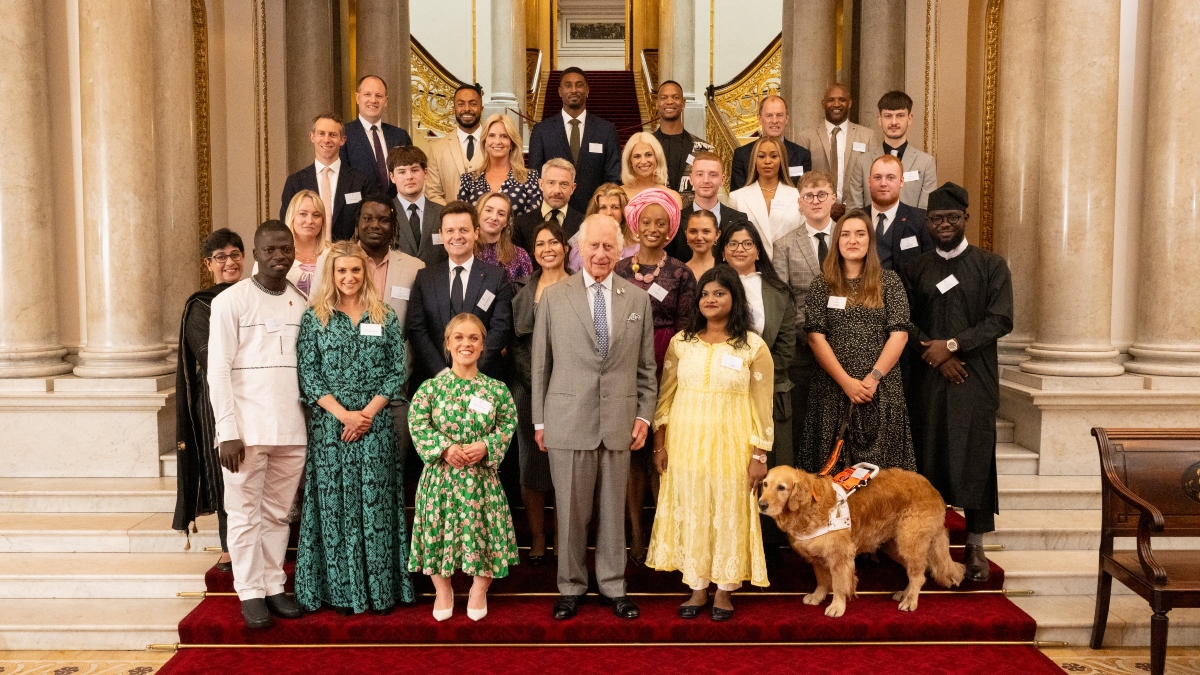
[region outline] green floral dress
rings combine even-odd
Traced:
[[[517,414],[513,398],[503,383],[479,373],[472,381],[459,378],[451,371],[424,382],[414,395],[409,412],[409,426],[416,450],[426,465],[418,484],[409,571],[450,577],[457,569],[474,576],[504,577],[518,560],[516,541],[508,502],[498,477],[498,469],[517,425]],[[444,450],[454,444],[466,445],[481,440],[488,450],[484,460],[459,470],[442,459]]]
[[[413,602],[414,592],[407,568],[407,545],[402,471],[395,445],[393,414],[386,408],[375,415],[368,431],[355,442],[342,442],[343,423],[315,402],[329,393],[348,410],[362,410],[377,394],[392,400],[399,397],[405,377],[405,349],[399,321],[390,307],[380,328],[365,312],[357,327],[345,313],[335,311],[324,328],[310,307],[302,317],[297,346],[300,385],[303,400],[313,409],[308,431],[305,492],[296,568],[296,600],[307,609],[315,610],[325,603],[359,612],[369,609],[386,610],[400,601]]]

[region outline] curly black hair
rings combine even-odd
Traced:
[[[748,343],[747,335],[751,327],[750,308],[746,294],[738,274],[729,265],[719,264],[705,272],[697,283],[697,293],[692,308],[688,326],[684,330],[684,340],[696,340],[698,335],[707,328],[707,319],[702,313],[699,308],[704,289],[709,283],[716,282],[730,293],[732,305],[725,331],[729,337],[729,344],[736,348],[745,347]]]

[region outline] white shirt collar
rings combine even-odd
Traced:
[[[877,221],[880,214],[885,215],[885,231],[890,228],[890,226],[894,221],[898,212],[898,208],[900,204],[900,200],[898,200],[892,207],[885,211],[880,211],[875,208],[874,204],[872,204],[871,209],[874,215],[873,220]],[[876,222],[871,222],[872,227],[876,226]]]
[[[475,260],[473,255],[461,264],[454,263],[453,260],[447,260],[451,279],[453,279],[455,266],[459,266],[463,267],[464,285],[471,272],[474,260]]]
[[[849,119],[838,125],[833,124],[826,119],[824,123],[827,137],[835,126],[841,129],[840,136],[844,138],[849,129]]]
[[[570,126],[570,122],[572,119],[576,119],[580,122],[581,130],[584,125],[586,125],[586,119],[587,111],[585,108],[576,118],[572,118],[567,112],[564,107],[561,112],[565,127],[569,130]]]
[[[948,252],[936,247],[935,248],[936,253],[941,257],[947,260],[953,259],[963,253],[968,247],[968,242],[964,235],[962,242],[954,249]]]
[[[604,281],[599,282],[604,289],[611,291],[612,289],[614,272],[610,272]],[[586,270],[580,270],[584,278],[586,288],[590,289],[596,282]]]
[[[460,143],[466,144],[468,137],[474,137],[477,145],[479,145],[482,128],[482,124],[476,127],[475,132],[467,133],[460,127],[456,127],[457,133]]]
[[[370,135],[370,130],[374,127],[378,127],[381,138],[381,143],[385,142],[383,138],[382,119],[380,121],[373,124],[361,115],[357,118],[363,126],[368,135],[368,140],[371,140]]]
[[[341,159],[339,157],[330,164],[325,166],[318,158],[314,161],[318,177],[322,170],[328,166],[335,174],[340,172]]]
[[[761,272],[755,271],[745,275],[739,275],[740,278],[744,280],[748,279],[757,278],[761,278]]]
[[[405,218],[408,216],[410,206],[416,204],[419,213],[423,214],[426,202],[423,192],[415,201],[408,201],[404,196],[397,193],[397,198],[403,208],[399,209],[403,212]]]
[[[833,225],[833,221],[831,219],[827,224],[823,230],[817,230],[813,228],[806,223],[806,228],[809,238],[815,237],[819,233],[823,233],[827,236],[831,235]]]

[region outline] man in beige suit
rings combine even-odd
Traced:
[[[626,565],[624,518],[630,451],[643,451],[655,407],[657,392],[650,295],[612,272],[624,246],[617,221],[604,214],[587,217],[578,232],[583,271],[545,289],[536,309],[532,353],[532,419],[539,448],[548,452],[552,479],[555,490],[558,534],[558,586],[560,595],[553,608],[554,619],[565,620],[575,616],[589,586],[585,556],[593,503],[597,504],[596,575],[602,603],[611,605],[616,616],[634,620],[641,612],[626,593],[624,574]]]
[[[871,198],[869,184],[872,165],[879,155],[889,154],[902,160],[903,180],[900,196],[900,202],[918,209],[926,210],[929,195],[937,186],[935,158],[908,143],[907,132],[912,121],[912,98],[902,91],[890,91],[878,101],[879,123],[884,133],[881,151],[875,156],[862,155],[852,170],[847,172],[843,201],[848,209],[865,208],[871,204]]]
[[[460,177],[463,173],[476,170],[482,161],[485,153],[481,145],[482,92],[478,85],[462,85],[455,91],[453,108],[457,126],[453,133],[430,143],[428,157],[428,174],[425,186],[425,195],[431,200],[442,205],[457,199],[460,185]]]
[[[853,105],[848,88],[838,82],[827,87],[822,103],[825,113],[825,120],[820,126],[803,131],[796,139],[799,144],[809,149],[812,156],[813,170],[827,173],[834,181],[833,187],[839,203],[844,201],[844,186],[847,167],[856,167],[861,156],[865,155],[873,159],[881,154],[882,140],[877,132],[849,121],[849,113]]]

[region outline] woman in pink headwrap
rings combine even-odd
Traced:
[[[672,193],[662,188],[650,188],[637,193],[624,209],[628,225],[638,236],[640,247],[636,254],[617,263],[614,272],[650,294],[653,315],[655,356],[660,377],[664,357],[672,337],[688,325],[696,291],[695,277],[686,264],[668,255],[664,248],[678,233],[680,222],[680,209]],[[650,460],[652,453],[632,453],[627,494],[627,506],[632,526],[630,558],[637,564],[644,563],[646,552],[645,536],[641,517],[647,477],[657,485],[657,475]]]

